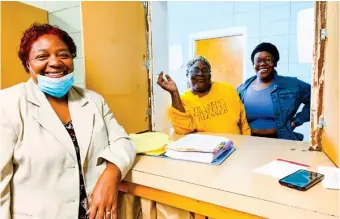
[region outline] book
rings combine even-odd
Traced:
[[[166,150],[165,156],[172,158],[177,159],[207,163],[211,163],[215,160],[225,152],[233,148],[233,142],[230,140],[224,137],[208,135],[200,134],[188,134],[182,138],[167,145]]]

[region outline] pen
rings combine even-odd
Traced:
[[[282,159],[276,159],[279,161],[288,162],[289,163],[298,165],[306,167],[311,167],[309,165],[303,164],[296,162],[286,160]]]

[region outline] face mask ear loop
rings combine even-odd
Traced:
[[[32,68],[30,63],[28,61],[28,69],[37,77],[37,81],[33,80],[37,85],[38,83],[38,76]]]
[[[28,67],[31,72],[36,76],[37,76],[37,75],[33,69],[32,70],[31,65],[28,61]]]

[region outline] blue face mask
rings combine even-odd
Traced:
[[[37,75],[38,84],[39,89],[43,92],[49,95],[54,97],[59,98],[63,97],[69,91],[72,86],[74,82],[74,77],[73,73],[70,73],[62,77],[58,78],[52,78],[38,74],[36,74],[30,66],[29,65],[30,70],[36,75]]]

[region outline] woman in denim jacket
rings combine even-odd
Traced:
[[[253,64],[256,75],[248,79],[242,84],[237,89],[241,99],[244,104],[249,125],[253,136],[267,137],[292,140],[297,140],[302,141],[304,136],[302,134],[292,131],[297,127],[310,120],[310,101],[311,85],[294,77],[279,76],[275,69],[279,60],[279,53],[276,47],[270,43],[260,43],[254,50],[251,55],[251,59]],[[304,106],[301,112],[297,113],[297,111],[303,102]]]

